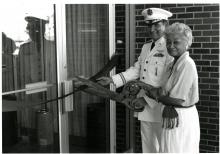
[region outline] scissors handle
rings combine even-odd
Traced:
[[[126,107],[135,112],[142,112],[143,111],[145,107],[138,107],[137,103],[136,105],[137,102],[133,103],[132,102],[133,99],[132,99],[127,98],[120,102],[120,103],[124,104]]]

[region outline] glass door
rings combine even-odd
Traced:
[[[105,4],[67,4],[62,6],[57,5],[56,10],[57,41],[62,42],[62,46],[58,46],[62,52],[61,53],[58,67],[61,73],[60,80],[64,82],[64,86],[69,92],[68,88],[72,86],[71,78],[81,75],[88,78],[94,75],[105,66],[114,52],[114,15],[113,6]],[[72,98],[68,99],[62,104],[61,125],[60,135],[61,143],[61,151],[73,153],[102,152],[115,152],[115,104],[108,99],[106,99],[85,93],[80,91],[75,93]]]
[[[81,92],[75,93],[72,97],[56,100],[57,98],[72,91],[71,78],[75,76],[82,75],[86,77],[91,77],[101,70],[114,53],[115,49],[114,5],[94,4],[88,4],[78,5],[74,4],[64,5],[51,5],[39,6],[34,4],[30,5],[18,3],[4,7],[5,11],[13,9],[17,14],[6,14],[4,20],[4,25],[1,38],[2,44],[2,132],[2,148],[3,152],[14,153],[46,153],[69,152],[115,152],[116,147],[115,108],[115,103],[110,100],[97,97]]]
[[[1,37],[2,41],[2,151],[5,153],[52,153],[59,152],[59,135],[58,108],[57,101],[52,99],[57,98],[57,80],[56,51],[54,37],[54,30],[53,25],[54,16],[53,5],[31,5],[20,3],[14,3],[12,4],[4,5],[2,12],[10,10],[17,13],[6,13],[2,21],[4,26]]]

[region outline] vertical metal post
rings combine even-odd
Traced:
[[[58,90],[58,97],[60,97],[62,95],[62,91],[61,86],[62,81],[67,80],[67,70],[66,51],[66,21],[65,8],[65,4],[57,4],[55,5],[56,17],[56,40],[57,60],[57,70]],[[68,114],[67,112],[63,112],[62,100],[60,100],[58,101],[59,121],[59,131],[60,153],[68,153],[69,151],[69,139],[68,120]]]
[[[110,100],[110,153],[115,153],[116,151],[116,105],[114,101]],[[113,4],[109,4],[109,56],[111,57],[115,52],[115,5]],[[114,75],[115,73],[115,68],[110,72],[110,76]],[[115,87],[112,85],[110,85],[110,89],[113,90],[115,90]]]
[[[125,28],[126,48],[126,68],[128,68],[132,65],[134,64],[135,60],[135,36],[136,38],[135,31],[135,5],[133,4],[126,4],[125,17]]]
[[[126,4],[125,11],[125,26],[126,50],[126,54],[125,52],[126,58],[126,68],[128,68],[132,65],[134,64],[135,60],[135,21],[135,5],[133,4]],[[127,109],[126,110],[126,128],[128,128],[128,130],[126,132],[126,148],[128,149],[127,152],[134,152],[134,143],[135,145],[134,138],[135,133],[134,130],[135,126],[133,114],[134,113]]]

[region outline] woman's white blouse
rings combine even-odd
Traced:
[[[188,51],[187,51],[182,55],[181,55],[175,64],[171,63],[170,68],[169,66],[167,72],[169,75],[169,77],[167,82],[164,87],[165,91],[166,92],[168,96],[184,100],[183,106],[189,106],[194,104],[198,102],[199,100],[198,81],[198,75],[197,71],[196,66],[193,60],[189,55]]]

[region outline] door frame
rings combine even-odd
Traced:
[[[66,80],[67,80],[67,69],[66,50],[66,29],[65,22],[65,4],[55,4],[55,20],[56,32],[55,30],[56,36],[56,41],[57,61],[57,72],[58,96],[59,98],[62,94],[61,84]],[[68,113],[63,111],[62,100],[58,100],[58,114],[59,134],[59,141],[60,153],[68,153],[69,151],[69,140],[68,133],[69,135],[68,124]]]
[[[126,47],[125,54],[125,65],[126,69],[127,69],[134,64],[135,60],[135,41],[136,37],[135,22],[135,4],[125,4],[125,40],[126,38],[125,45],[125,49]],[[127,148],[126,152],[133,153],[135,148],[135,120],[133,112],[128,109],[126,109],[126,128],[128,128],[128,131],[126,131],[126,148]]]
[[[65,4],[60,3],[55,5],[55,11],[56,17],[55,15],[56,31],[56,40],[57,62],[57,74],[58,92],[58,96],[59,98],[62,94],[62,87],[61,89],[62,84],[66,79],[67,81],[67,68],[66,47],[66,19],[65,8]],[[69,141],[68,112],[63,111],[63,105],[62,100],[59,100],[58,103],[59,128],[59,139],[60,153],[69,153]],[[111,57],[115,52],[115,5],[113,4],[108,4],[109,8],[109,57]],[[112,153],[116,152],[116,106],[114,101],[110,100],[110,132],[109,137],[110,135],[110,152]],[[114,69],[110,72],[110,76],[111,75],[115,74],[115,69]],[[111,90],[115,90],[115,87],[112,85],[110,86]]]
[[[115,4],[109,4],[109,56],[110,58],[113,54],[114,56],[116,46],[115,45],[115,32]],[[115,153],[116,151],[116,105],[115,101],[111,100],[110,101],[110,135],[110,153]],[[112,83],[110,86],[110,90],[116,90],[116,88]],[[110,76],[114,75],[116,71],[115,68],[110,72]]]

